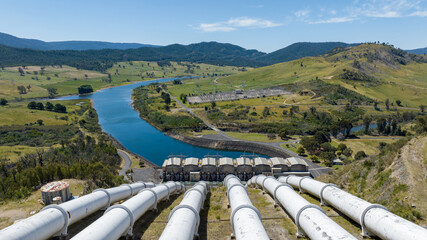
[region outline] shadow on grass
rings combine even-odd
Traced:
[[[199,235],[199,240],[202,240],[207,239],[207,235],[208,213],[210,208],[211,194],[209,191],[207,195],[206,194],[206,199],[204,203],[204,208],[200,213],[200,223],[198,231]]]
[[[134,223],[133,234],[132,240],[133,239],[141,239],[145,232],[155,220],[163,210],[167,209],[181,194],[173,194],[175,195],[171,195],[169,201],[162,201],[157,204],[157,211],[150,211],[146,212],[143,216]],[[165,222],[167,223],[167,218]],[[161,233],[163,230],[162,228]]]

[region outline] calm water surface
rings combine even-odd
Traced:
[[[161,166],[164,160],[170,155],[178,155],[179,154],[201,158],[205,155],[217,154],[233,158],[238,157],[245,153],[239,152],[225,151],[221,151],[198,147],[178,141],[165,135],[139,117],[139,114],[131,107],[131,95],[134,88],[147,85],[154,82],[165,82],[174,80],[176,78],[170,78],[143,82],[121,86],[105,89],[90,95],[80,96],[77,95],[57,98],[60,100],[87,99],[92,99],[99,118],[99,122],[103,130],[110,134],[124,145],[128,149],[146,158],[156,164]]]

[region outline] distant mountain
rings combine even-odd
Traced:
[[[38,50],[89,50],[112,49],[122,49],[120,50],[129,49],[133,49],[143,47],[158,47],[160,46],[146,44],[132,43],[116,43],[97,41],[65,41],[49,42],[45,42],[40,40],[32,39],[19,38],[5,33],[0,33],[0,44],[11,47],[22,48],[26,48]]]
[[[417,54],[427,54],[427,46],[426,48],[422,48],[410,50],[406,50],[406,52]]]
[[[121,61],[136,61],[140,60],[151,61],[183,61],[214,64],[220,65],[243,66],[251,66],[256,67],[264,65],[252,59],[266,54],[255,50],[247,50],[236,45],[213,42],[203,42],[201,43],[186,45],[175,44],[163,47],[151,48],[153,47],[145,47],[134,49],[128,49],[124,50],[112,49],[93,50],[79,51],[72,50],[50,51],[36,50],[25,48],[14,48],[0,45],[0,65],[4,66],[19,65],[68,65],[80,68],[91,70],[103,71],[114,63]]]
[[[162,47],[158,46],[130,43],[117,43],[82,41],[46,42],[38,40],[18,38],[8,34],[0,33],[0,44],[5,46],[0,46],[0,65],[44,65],[59,64],[68,65],[93,70],[103,71],[115,62],[122,61],[136,61],[140,60],[153,61],[183,61],[224,65],[238,66],[259,67],[293,60],[309,56],[315,56],[322,55],[331,50],[337,47],[346,47],[358,45],[339,42],[330,42],[312,43],[308,42],[296,43],[284,48],[268,54],[255,50],[249,50],[233,44],[213,42],[204,42],[187,45],[175,44]]]
[[[303,57],[312,56],[317,56],[322,55],[333,49],[337,47],[349,47],[359,45],[357,44],[351,44],[340,42],[316,42],[318,43],[310,42],[299,42],[290,45],[286,47],[265,55],[255,59],[258,61],[268,65],[283,62],[295,60]]]

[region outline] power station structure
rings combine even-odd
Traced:
[[[247,181],[253,176],[261,174],[278,177],[281,176],[293,175],[304,176],[310,176],[308,165],[304,159],[294,157],[286,158],[274,157],[270,159],[253,155],[243,155],[234,159],[228,157],[224,157],[216,155],[208,155],[201,159],[193,157],[186,158],[183,156],[169,156],[169,158],[165,160],[162,166],[162,176],[165,181],[192,181],[192,182],[201,180],[206,181],[223,181],[226,176],[230,174],[236,175],[241,181]]]

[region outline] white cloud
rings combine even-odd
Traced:
[[[370,18],[392,18],[415,17],[427,17],[427,10],[425,4],[420,0],[357,0],[342,9],[332,9],[332,10],[322,7],[316,9],[311,9],[301,10],[294,12],[297,21],[301,21],[310,24],[319,24],[338,23],[351,22],[357,20],[364,21]],[[308,14],[312,12],[319,13],[317,14]]]
[[[350,22],[356,19],[348,17],[335,17],[333,18],[328,19],[324,20],[320,20],[311,22],[308,23],[313,24],[320,24],[337,23]]]
[[[427,17],[427,11],[416,11],[410,14],[408,15],[410,16],[425,17]]]
[[[236,30],[235,28],[221,25],[220,23],[213,23],[211,24],[207,23],[203,23],[199,25],[198,29],[202,30],[204,32],[228,32]]]
[[[256,18],[241,17],[239,18],[232,18],[227,21],[222,22],[210,23],[202,23],[196,28],[205,32],[228,32],[236,30],[239,28],[270,28],[280,26],[281,24],[276,23],[272,21]]]
[[[298,18],[303,18],[308,16],[309,15],[309,11],[307,10],[300,10],[298,11],[297,11],[293,14]]]

